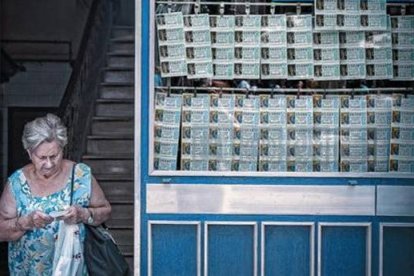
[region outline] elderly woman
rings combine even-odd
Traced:
[[[98,183],[92,175],[91,170],[87,165],[80,163],[76,164],[63,158],[63,150],[67,142],[67,133],[66,128],[58,117],[50,113],[26,124],[24,130],[22,138],[23,146],[27,150],[31,163],[13,173],[9,178],[0,201],[0,241],[9,241],[9,268],[11,275],[52,275],[55,242],[59,228],[59,219],[63,219],[68,224],[79,224],[81,243],[85,239],[85,233],[84,224],[99,225],[110,217],[111,207]],[[74,167],[73,203],[70,207],[72,171]],[[65,211],[63,216],[59,218],[54,218],[53,212]],[[82,274],[87,274],[84,266]]]

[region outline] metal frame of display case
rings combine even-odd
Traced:
[[[169,91],[172,93],[194,92],[201,93],[208,91],[236,92],[256,94],[266,93],[303,95],[316,93],[327,94],[360,94],[362,95],[368,92],[383,93],[397,92],[398,93],[413,93],[414,87],[394,87],[362,88],[343,88],[321,89],[301,89],[283,88],[283,93],[278,92],[273,89],[265,88],[259,88],[249,91],[245,89],[235,88],[201,87],[171,86],[155,87],[153,82],[155,63],[155,53],[154,49],[156,32],[155,31],[155,4],[163,4],[170,5],[177,4],[182,5],[186,4],[195,5],[209,5],[224,6],[222,5],[263,6],[271,7],[280,6],[296,6],[300,12],[301,6],[313,6],[313,1],[299,1],[301,2],[286,1],[267,3],[226,2],[177,1],[157,1],[150,6],[150,35],[149,33],[150,43],[149,68],[150,68],[149,83],[149,91],[151,91],[149,99],[149,114],[147,114],[149,119],[149,163],[153,165],[154,157],[153,146],[154,140],[153,136],[154,112],[153,108],[154,104],[154,91],[158,90]],[[338,172],[308,172],[304,173],[300,172],[258,172],[260,171],[248,172],[216,171],[185,171],[179,170],[169,171],[155,170],[149,164],[148,171],[150,176],[197,176],[220,177],[256,177],[260,178],[267,177],[280,177],[319,178],[341,178],[345,179],[350,178],[387,179],[392,180],[397,178],[401,180],[408,179],[414,179],[414,174],[404,174],[396,172],[364,172],[360,173]],[[405,5],[405,3],[398,2],[388,3],[390,5]],[[352,180],[351,183],[358,183],[358,180]],[[168,178],[164,178],[164,182],[169,182]]]

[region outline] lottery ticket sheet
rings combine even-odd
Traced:
[[[235,35],[234,31],[235,25],[235,17],[230,15],[223,15],[217,16],[211,15],[210,18],[211,42],[212,44],[213,68],[213,79],[224,79],[229,80],[234,78],[234,55]]]
[[[260,69],[261,79],[283,79],[287,78],[287,46],[286,29],[287,31],[286,22],[286,15],[262,15],[261,22],[261,71]]]
[[[392,120],[391,129],[390,170],[391,171],[406,173],[414,173],[414,95],[393,94]]]
[[[258,161],[259,140],[260,132],[259,126],[260,116],[260,96],[236,94],[235,103],[235,110],[234,117],[235,121],[234,138],[234,142],[233,161],[232,170],[237,171],[257,171]]]
[[[210,96],[207,94],[183,93],[182,118],[181,141],[181,170],[202,171],[208,170],[209,146],[209,130],[210,114],[209,110],[210,106]]]
[[[232,166],[234,145],[233,141],[234,123],[235,94],[212,94],[210,97],[210,116],[209,139],[209,170],[214,171],[231,171]]]
[[[314,115],[314,171],[323,172],[337,172],[339,168],[339,136],[340,106],[340,98],[336,95],[313,95]]]
[[[260,96],[260,128],[259,163],[259,171],[267,171],[280,172],[287,171],[287,122],[286,95],[271,95],[265,94]]]
[[[366,69],[366,79],[393,79],[393,61],[392,52],[391,31],[381,32],[375,31],[377,32],[365,32]]]
[[[157,33],[161,75],[163,77],[170,77],[185,76],[187,75],[186,60],[186,51],[184,41],[184,31],[183,16],[181,12],[176,12],[170,13],[157,14],[156,17]]]
[[[368,171],[373,172],[388,172],[389,170],[390,142],[391,136],[392,108],[393,98],[388,95],[367,95],[367,105],[368,149]]]
[[[167,93],[157,92],[155,95],[154,142],[154,169],[159,170],[177,170],[177,163],[179,136],[180,131],[181,111],[182,99],[181,95],[174,94],[168,95]]]
[[[312,96],[301,96],[299,97],[291,95],[287,95],[287,149],[288,171],[305,172],[313,172],[313,128],[314,124],[313,113],[313,100]]]
[[[312,15],[290,15],[286,17],[287,23],[287,49],[288,79],[292,80],[313,78],[314,74],[313,59],[313,45],[312,22]]]
[[[340,122],[341,131],[340,132],[341,137],[340,154],[340,168],[342,172],[368,172],[368,142],[367,137],[368,133],[367,124],[367,101],[366,96],[353,96],[345,95],[341,97]]]
[[[261,38],[261,15],[235,15],[235,56],[234,79],[260,79],[260,56],[261,52],[260,48]]]
[[[393,56],[393,80],[410,80],[414,79],[414,16],[391,16],[391,36]]]
[[[340,59],[339,36],[339,32],[333,31],[328,32],[313,32],[313,46],[314,80],[340,80]]]
[[[212,50],[211,46],[210,25],[210,18],[208,14],[192,14],[192,15],[183,15],[184,25],[184,32],[186,53],[187,73],[187,79],[204,78],[213,78]]]

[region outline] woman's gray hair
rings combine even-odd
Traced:
[[[24,149],[27,150],[32,151],[43,142],[51,142],[56,141],[62,149],[67,143],[67,129],[62,122],[60,118],[53,114],[48,113],[46,116],[37,118],[32,121],[27,123],[24,128],[22,137],[22,141]]]

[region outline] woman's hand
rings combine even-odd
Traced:
[[[52,222],[53,222],[53,218],[50,216],[40,211],[36,210],[35,210],[28,215],[17,218],[16,224],[19,229],[20,227],[20,230],[29,230],[37,228],[43,228]]]
[[[76,224],[87,221],[88,217],[89,217],[89,213],[87,209],[77,205],[73,205],[68,208],[66,213],[63,217],[64,222],[68,224]]]

